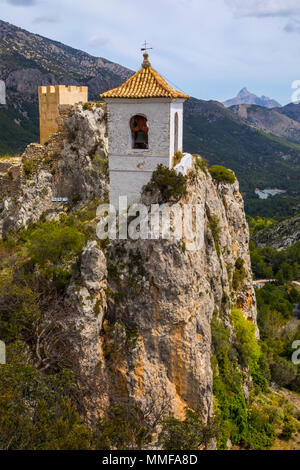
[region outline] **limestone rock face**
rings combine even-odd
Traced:
[[[210,325],[214,311],[220,311],[225,323],[230,327],[231,306],[237,303],[249,320],[256,322],[256,308],[248,248],[249,236],[242,199],[237,182],[232,185],[224,184],[217,186],[209,175],[200,170],[196,180],[189,184],[188,196],[179,203],[200,204],[205,207],[204,226],[204,245],[199,251],[186,251],[183,241],[169,240],[130,240],[113,242],[108,249],[108,285],[110,293],[101,341],[104,354],[103,374],[106,379],[107,395],[112,403],[130,399],[146,410],[165,405],[178,416],[183,416],[185,407],[200,409],[206,419],[213,414],[211,356],[212,350]],[[237,258],[244,259],[245,275],[241,283],[234,291],[232,281]],[[214,238],[211,226],[211,219],[218,220],[220,231],[218,244]],[[144,201],[151,202],[146,194]],[[156,202],[157,197],[152,195],[152,201]]]
[[[205,419],[213,415],[213,394],[211,321],[215,310],[230,329],[231,307],[237,304],[247,319],[256,323],[256,308],[249,254],[249,233],[238,183],[230,184],[216,183],[205,168],[187,168],[187,195],[176,202],[182,207],[186,204],[201,205],[204,214],[201,228],[205,242],[197,250],[188,250],[188,239],[111,240],[107,245],[98,243],[95,232],[86,243],[65,292],[64,307],[60,313],[60,322],[66,334],[65,350],[82,392],[81,401],[83,417],[92,424],[106,406],[129,401],[138,404],[148,417],[158,416],[165,410],[172,411],[179,417],[183,417],[185,407],[201,410]],[[78,209],[82,204],[97,200],[105,201],[108,190],[107,177],[107,149],[105,108],[92,103],[87,107],[78,104],[74,107],[64,106],[60,108],[59,132],[51,137],[48,146],[33,144],[27,147],[20,164],[20,184],[7,184],[0,208],[0,230],[3,235],[10,229],[15,230],[38,220],[42,214],[48,219],[58,218],[66,209],[62,203],[51,202],[53,197],[68,197],[70,210]],[[161,200],[161,193],[143,193],[142,202],[148,206]],[[243,260],[243,276],[235,276],[237,267]],[[244,392],[248,394],[248,385],[245,381]],[[3,167],[3,177],[8,181],[4,174],[9,170]]]
[[[107,163],[106,112],[105,107],[91,104],[87,110],[81,105],[72,106],[66,105],[60,106],[60,114],[58,119],[59,131],[50,138],[48,145],[30,144],[22,156],[22,161],[12,162],[9,169],[3,167],[3,176],[0,180],[3,198],[0,208],[0,234],[4,235],[9,230],[16,230],[21,227],[27,227],[28,223],[38,221],[43,213],[48,220],[58,218],[65,208],[65,204],[53,202],[53,198],[61,197],[68,198],[68,206],[73,207],[96,198],[103,200],[108,191],[107,182]]]
[[[104,314],[106,307],[106,296],[105,292],[107,285],[107,277],[106,260],[103,253],[99,248],[96,241],[89,241],[84,248],[80,257],[79,268],[75,271],[72,279],[67,289],[65,300],[66,311],[73,312],[65,318],[65,326],[73,335],[72,349],[68,352],[72,356],[73,367],[82,392],[82,405],[84,409],[83,415],[87,421],[94,422],[98,415],[101,405],[101,385],[99,372],[97,370],[99,362],[99,342],[100,332],[102,328]]]
[[[297,216],[287,218],[282,221],[276,223],[267,228],[260,231],[253,237],[255,241],[259,247],[270,246],[275,249],[279,250],[283,250],[288,248],[292,246],[296,243],[300,241],[300,215],[295,215]]]

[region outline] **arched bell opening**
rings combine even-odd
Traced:
[[[140,115],[136,115],[131,118],[130,122],[130,126],[132,138],[132,148],[135,149],[148,149],[148,129],[147,120],[146,116]]]

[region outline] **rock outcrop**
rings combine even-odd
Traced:
[[[103,405],[101,389],[103,389],[99,372],[99,341],[106,305],[107,271],[106,260],[104,255],[97,245],[97,241],[89,241],[83,250],[80,259],[79,267],[74,273],[66,292],[65,303],[66,311],[72,312],[71,316],[66,316],[64,326],[74,333],[74,339],[70,353],[72,357],[73,369],[79,382],[82,395],[81,403],[85,420],[89,423],[94,424]]]
[[[10,230],[14,231],[22,227],[27,227],[30,222],[37,222],[43,213],[47,219],[58,218],[67,206],[71,208],[95,198],[101,200],[105,199],[108,190],[107,181],[107,145],[105,115],[106,111],[104,105],[89,104],[87,108],[80,105],[73,106],[65,105],[60,106],[59,131],[50,138],[48,145],[30,144],[26,149],[21,159],[9,159],[1,164],[0,172],[3,166],[4,173],[1,182],[2,202],[0,208],[0,232],[3,236]],[[68,202],[64,204],[53,200],[55,198],[67,198]]]
[[[296,243],[300,241],[300,216],[296,214],[296,216],[285,219],[279,222],[273,224],[269,227],[258,232],[253,238],[256,243],[258,247],[270,246],[277,250],[281,250],[286,249],[292,246]]]
[[[212,372],[210,362],[212,351],[210,323],[214,312],[219,311],[225,323],[230,327],[231,306],[237,304],[249,320],[256,322],[256,307],[248,249],[249,235],[238,183],[216,185],[209,174],[199,171],[195,180],[189,182],[188,195],[179,203],[202,204],[205,208],[204,228],[205,240],[204,245],[199,251],[186,251],[184,241],[140,240],[113,241],[107,250],[109,299],[101,339],[104,362],[102,369],[107,388],[107,395],[112,403],[130,399],[146,410],[167,402],[170,409],[178,416],[183,416],[185,407],[200,408],[206,419],[213,414]],[[245,275],[240,285],[233,289],[232,284],[236,261],[240,258],[244,260]],[[211,220],[219,224],[220,232],[218,241],[213,231]],[[154,198],[144,197],[144,203],[157,202]]]
[[[148,416],[160,415],[164,409],[172,412],[182,418],[186,407],[201,410],[205,420],[213,415],[213,380],[210,360],[213,352],[210,325],[214,312],[218,312],[226,325],[231,328],[231,307],[237,304],[247,318],[256,324],[256,309],[249,255],[249,235],[242,198],[237,181],[233,184],[216,183],[202,164],[191,169],[188,174],[187,194],[181,197],[177,204],[200,204],[204,209],[203,229],[205,242],[198,250],[190,251],[186,239],[152,240],[112,240],[108,243],[98,243],[95,230],[83,250],[65,292],[65,318],[60,319],[63,329],[68,331],[69,357],[83,392],[82,409],[86,419],[93,422],[105,407],[119,403],[135,402]],[[1,234],[16,230],[40,219],[58,219],[65,210],[74,211],[93,201],[105,201],[107,196],[107,149],[105,107],[94,104],[88,106],[60,107],[59,132],[52,136],[47,146],[32,144],[27,148],[20,164],[20,184],[7,187],[0,217]],[[144,205],[160,202],[159,190],[142,195]],[[68,197],[68,207],[53,201],[53,197]],[[243,261],[243,275],[235,276]]]
[[[247,104],[240,104],[231,107],[231,110],[241,118],[246,120],[247,122],[264,131],[294,142],[299,143],[300,141],[300,123],[284,114],[284,108],[272,108],[272,109],[260,106]]]

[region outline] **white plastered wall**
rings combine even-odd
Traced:
[[[110,203],[118,207],[119,196],[127,195],[129,204],[139,201],[142,187],[151,179],[152,173],[159,163],[171,167],[174,153],[174,120],[175,112],[178,112],[178,149],[182,149],[182,128],[183,100],[157,99],[107,99],[108,119],[109,159],[110,189]],[[148,149],[133,149],[130,122],[131,118],[138,114],[146,116],[149,131],[148,138]]]
[[[174,100],[170,106],[170,142],[169,147],[170,167],[172,164],[172,157],[174,156],[175,142],[175,114],[178,113],[178,135],[177,150],[182,152],[183,148],[183,100]]]

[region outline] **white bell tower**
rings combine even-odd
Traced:
[[[129,205],[139,201],[142,187],[151,179],[152,173],[160,163],[171,168],[174,154],[178,151],[182,151],[183,137],[183,103],[190,96],[175,90],[152,68],[148,58],[149,53],[145,52],[141,69],[119,87],[108,91],[99,96],[107,102],[108,122],[109,157],[110,194],[110,202],[118,209],[119,201],[119,196],[127,196]]]

